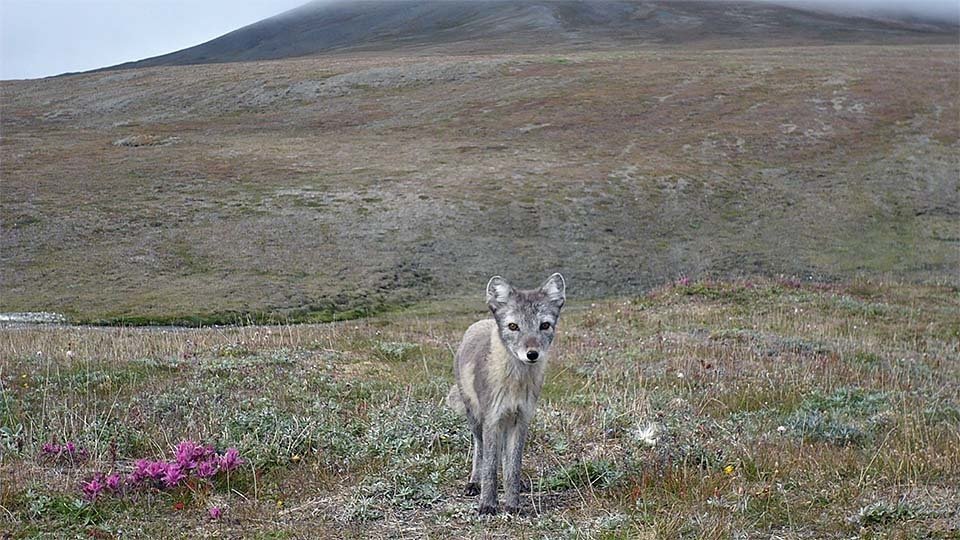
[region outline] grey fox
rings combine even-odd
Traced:
[[[454,367],[456,383],[448,393],[447,404],[467,417],[473,436],[473,454],[471,474],[465,490],[468,495],[480,494],[479,514],[493,514],[497,512],[498,470],[502,464],[506,511],[516,513],[519,508],[520,477],[522,453],[529,425],[543,384],[545,367],[550,346],[556,334],[556,327],[565,299],[565,281],[558,272],[548,278],[540,288],[532,290],[517,290],[498,275],[489,280],[486,290],[486,302],[494,318],[476,322],[468,328],[456,353]]]

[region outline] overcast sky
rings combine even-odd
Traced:
[[[92,69],[164,54],[202,43],[241,27],[306,3],[306,0],[0,0],[0,79],[33,78]]]
[[[0,79],[33,78],[92,69],[168,53],[207,41],[243,26],[303,4],[307,0],[0,0]],[[824,8],[843,4],[855,12],[881,8],[956,20],[959,9],[957,0],[777,0],[789,4],[808,3]]]

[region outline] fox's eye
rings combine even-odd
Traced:
[[[541,331],[542,330],[546,330],[550,329],[551,325],[551,323],[547,322],[542,322],[540,326]]]
[[[508,326],[509,330],[514,331],[519,331],[519,326],[515,323],[509,323]]]

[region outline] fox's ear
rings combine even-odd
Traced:
[[[505,280],[499,276],[494,276],[489,281],[486,288],[486,301],[491,310],[495,312],[506,303],[509,297],[514,291],[513,287]]]
[[[561,274],[557,273],[553,273],[540,288],[540,291],[546,295],[550,302],[554,304],[558,307],[562,307],[565,301],[565,281]]]

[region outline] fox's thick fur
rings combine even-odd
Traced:
[[[468,328],[456,353],[454,364],[456,383],[449,392],[447,402],[454,409],[466,416],[473,434],[473,453],[472,468],[465,492],[470,495],[480,494],[479,514],[493,514],[497,512],[498,469],[502,466],[505,497],[505,511],[518,512],[522,453],[529,425],[542,387],[549,349],[555,334],[560,311],[565,301],[565,283],[561,274],[553,274],[538,290],[517,290],[499,276],[492,277],[487,286],[487,304],[495,318],[476,322]]]

